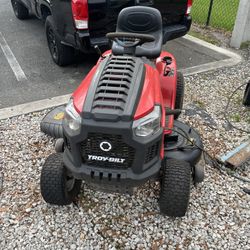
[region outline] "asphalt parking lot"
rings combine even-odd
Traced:
[[[79,84],[84,77],[97,60],[97,56],[93,55],[84,55],[78,56],[76,64],[66,67],[60,67],[54,64],[50,56],[46,40],[44,28],[44,23],[33,17],[27,20],[23,21],[16,19],[13,12],[10,1],[6,0],[2,0],[0,10],[0,85],[1,89],[0,96],[0,109],[30,102],[67,94],[71,93]],[[177,59],[179,69],[184,69],[217,61],[228,58],[224,55],[216,52],[207,48],[203,48],[184,38],[181,38],[170,42],[164,47],[174,54]],[[12,61],[16,62],[11,67],[11,60],[8,55],[11,54]]]

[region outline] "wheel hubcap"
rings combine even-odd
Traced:
[[[48,40],[50,51],[54,60],[57,60],[58,56],[58,52],[57,48],[55,35],[52,29],[50,28],[49,27],[48,34]]]
[[[18,6],[17,1],[13,1],[13,6],[14,12],[17,17],[18,14]]]

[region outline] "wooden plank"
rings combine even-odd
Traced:
[[[240,166],[249,160],[250,160],[250,140],[248,140],[232,151],[225,155],[221,157],[221,161],[228,165],[235,167],[239,167]]]

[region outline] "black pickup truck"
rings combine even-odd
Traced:
[[[190,13],[192,4],[192,0],[11,0],[14,12],[17,18],[22,19],[27,19],[31,15],[35,15],[36,17],[45,21],[46,34],[50,51],[53,59],[56,64],[63,66],[70,64],[73,61],[75,49],[87,53],[92,52],[95,45],[107,47],[109,41],[105,38],[106,33],[115,31],[116,25],[116,20],[120,10],[126,7],[136,5],[141,5],[154,7],[160,10],[163,18],[164,34],[164,43],[169,40],[185,35],[190,28],[191,22],[191,18]]]

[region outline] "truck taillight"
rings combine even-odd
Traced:
[[[73,0],[71,1],[73,17],[75,24],[76,28],[81,30],[88,29],[88,4],[87,0]]]
[[[188,0],[187,6],[186,15],[189,15],[191,13],[192,5],[192,0]]]

